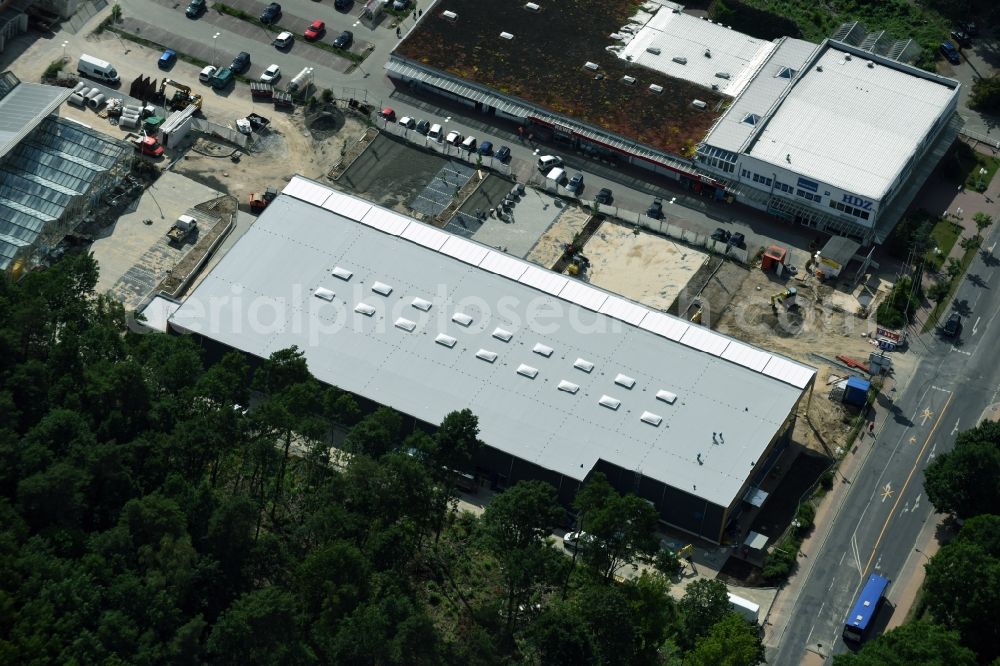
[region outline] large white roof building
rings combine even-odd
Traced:
[[[698,162],[706,171],[722,176],[745,202],[791,220],[861,240],[881,242],[891,230],[945,150],[952,144],[959,125],[956,111],[960,86],[957,82],[830,39],[818,46],[785,38],[710,131],[698,149]]]
[[[170,318],[171,326],[263,358],[292,344],[302,349],[316,378],[435,425],[449,412],[468,407],[477,415],[488,452],[479,463],[511,483],[523,478],[542,478],[553,483],[567,501],[592,470],[604,471],[619,489],[634,491],[654,503],[668,522],[718,542],[727,521],[781,448],[797,404],[814,379],[814,369],[539,267],[297,176]]]

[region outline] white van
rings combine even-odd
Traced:
[[[537,165],[538,171],[547,172],[556,167],[559,167],[563,165],[563,161],[560,157],[548,155],[538,157]]]
[[[442,139],[442,128],[440,124],[433,124],[427,134],[428,138],[435,141],[440,143]]]
[[[79,59],[78,64],[78,74],[91,78],[104,83],[113,84],[118,84],[120,81],[119,75],[113,66],[108,62],[86,54],[82,54]]]
[[[474,137],[468,136],[462,141],[461,146],[467,151],[471,152],[476,149],[477,141]]]

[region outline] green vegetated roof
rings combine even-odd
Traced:
[[[525,1],[443,0],[434,7],[434,15],[425,17],[395,51],[406,58],[587,123],[669,153],[680,154],[696,145],[720,113],[714,110],[725,97],[706,88],[630,64],[605,49],[618,43],[609,36],[625,25],[638,6],[631,0],[532,0],[542,8],[537,13],[525,9]],[[707,102],[706,111],[691,106],[695,98]],[[440,15],[444,10],[457,13],[457,20],[447,20]],[[637,78],[636,85],[627,85],[621,80],[626,74]],[[586,61],[600,65],[597,73],[584,67]],[[663,86],[662,94],[649,91],[651,83]],[[501,31],[515,35],[511,41],[500,37]]]

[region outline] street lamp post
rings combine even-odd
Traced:
[[[217,55],[216,40],[221,34],[220,32],[216,32],[212,37],[213,45],[213,58],[212,62],[213,66],[217,66]]]
[[[66,61],[66,48],[68,44],[68,41],[63,41],[62,44],[62,55],[63,61]]]

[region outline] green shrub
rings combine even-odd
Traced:
[[[800,505],[796,513],[795,521],[799,524],[795,529],[798,536],[803,536],[811,530],[814,524],[814,520],[816,511],[814,506],[807,502]]]
[[[781,542],[766,556],[762,570],[762,577],[769,582],[776,583],[786,580],[794,571],[797,565],[797,557],[800,541],[789,538]]]
[[[820,478],[820,485],[824,491],[828,491],[832,490],[834,482],[835,474],[833,470],[827,470]]]

